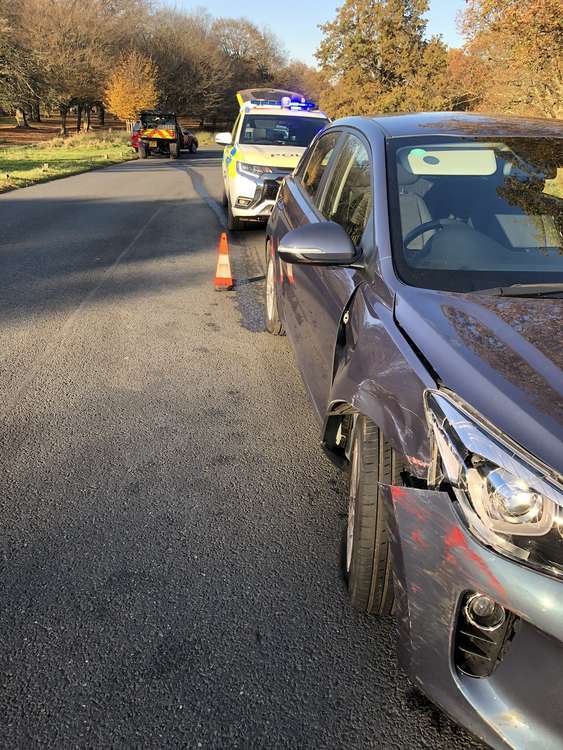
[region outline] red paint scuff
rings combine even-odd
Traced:
[[[457,561],[453,551],[457,549],[476,565],[486,577],[490,583],[499,594],[505,595],[505,588],[491,571],[484,560],[474,551],[470,548],[466,538],[461,530],[457,526],[453,526],[444,539],[444,542],[447,550],[446,555],[446,560],[451,564],[455,565]]]
[[[419,546],[425,548],[429,547],[428,543],[421,532],[415,529],[411,534],[412,540]]]

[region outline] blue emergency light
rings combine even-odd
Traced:
[[[304,97],[291,97],[287,96],[282,98],[280,101],[282,108],[287,108],[291,110],[302,110],[306,111],[311,110],[317,108],[314,102],[306,100]]]
[[[294,111],[308,111],[316,109],[316,104],[312,101],[307,100],[303,97],[294,96],[294,97],[285,96],[280,99],[252,99],[246,102],[246,109],[248,110],[252,107],[279,107],[283,109],[288,109]]]

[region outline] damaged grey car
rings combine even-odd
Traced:
[[[347,119],[335,122],[316,137],[293,174],[283,181],[267,228],[266,257],[266,328],[273,334],[287,334],[319,419],[322,445],[330,459],[350,474],[343,565],[353,606],[378,616],[393,612],[399,622],[401,658],[415,684],[447,712],[494,748],[532,750],[563,749],[563,718],[560,677],[563,664],[563,306],[563,127],[560,122],[437,113]]]

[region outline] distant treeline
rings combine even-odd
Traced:
[[[562,115],[562,91],[563,30],[560,0],[469,0],[459,22],[466,41],[462,50],[448,50],[439,37],[426,37],[427,0],[344,0],[333,21],[322,26],[323,37],[317,53],[318,69],[289,59],[278,37],[246,19],[214,18],[204,11],[184,12],[142,0],[0,0],[0,108],[15,115],[23,128],[29,119],[39,119],[42,111],[59,112],[65,129],[67,114],[73,109],[87,129],[93,107],[103,114],[109,85],[119,65],[130,75],[123,59],[148,61],[138,67],[139,84],[143,84],[143,70],[154,72],[159,107],[174,109],[198,123],[212,125],[231,121],[236,109],[234,94],[237,89],[261,84],[293,89],[315,99],[332,115],[434,109],[483,109],[556,117]]]
[[[41,109],[59,113],[64,121],[70,110],[81,112],[86,128],[91,109],[103,105],[109,79],[124,54],[134,50],[153,62],[157,73],[158,105],[186,114],[196,121],[219,122],[230,121],[236,107],[234,95],[237,89],[258,84],[274,84],[296,87],[311,95],[319,94],[314,85],[317,75],[313,68],[289,60],[276,36],[244,19],[214,19],[203,11],[187,13],[154,4],[146,0],[0,0],[0,108],[17,115],[19,125],[26,126],[27,120],[40,118]],[[139,70],[139,84],[144,84]]]

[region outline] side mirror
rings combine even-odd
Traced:
[[[345,230],[337,223],[330,221],[305,225],[289,232],[283,237],[278,247],[278,255],[283,261],[294,264],[307,264],[329,266],[349,266],[355,264],[359,258],[359,254]]]
[[[218,145],[229,146],[231,145],[232,141],[230,132],[223,132],[216,134],[215,140]]]

